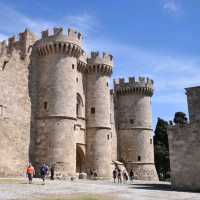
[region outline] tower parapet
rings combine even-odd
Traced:
[[[45,56],[50,55],[56,53],[65,53],[71,55],[75,57],[79,57],[82,53],[82,43],[83,37],[81,33],[77,31],[72,29],[68,29],[68,31],[65,35],[63,28],[54,28],[53,30],[53,34],[50,34],[49,30],[43,31],[42,32],[42,38],[38,41],[36,42],[35,46],[37,49],[38,54],[41,56]]]
[[[88,73],[92,73],[95,72],[108,75],[111,76],[112,72],[113,65],[113,56],[109,54],[103,52],[102,56],[99,52],[91,52],[91,54],[89,58],[87,60],[88,63],[87,70]]]
[[[143,77],[139,77],[137,81],[135,77],[129,77],[128,82],[126,82],[124,78],[121,78],[117,80],[114,80],[114,84],[115,90],[117,93],[118,94],[125,94],[132,93],[143,94],[148,96],[152,96],[153,94],[153,80],[152,80],[148,78]]]
[[[79,58],[78,61],[77,66],[77,70],[81,72],[85,72],[87,64],[87,56],[85,52],[83,50],[82,53]]]

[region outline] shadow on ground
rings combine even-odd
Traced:
[[[173,190],[170,184],[151,184],[147,183],[149,184],[132,184],[130,188],[135,189],[139,189],[152,190],[156,190],[169,191],[173,191]]]
[[[148,184],[150,183],[146,184],[141,184],[137,183],[139,184],[132,184],[131,187],[128,188],[137,189],[152,190],[159,191],[157,190],[162,191],[170,191],[183,192],[196,193],[200,193],[200,191],[193,191],[186,189],[183,188],[178,190],[172,188],[171,184]]]

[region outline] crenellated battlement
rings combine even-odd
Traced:
[[[140,77],[137,79],[134,77],[129,77],[127,82],[124,78],[120,78],[116,80],[114,80],[114,87],[117,94],[137,93],[141,93],[146,95],[148,96],[152,96],[153,94],[153,80],[144,77]]]
[[[78,64],[77,67],[78,71],[83,72],[85,72],[87,64],[87,56],[85,52],[83,50],[82,53],[79,58],[78,60]]]
[[[83,35],[79,32],[73,29],[69,28],[66,32],[66,35],[63,28],[62,27],[60,28],[54,27],[53,30],[49,30],[49,29],[46,30],[41,32],[41,38],[44,39],[49,39],[54,38],[55,40],[55,37],[59,37],[63,39],[63,38],[73,41],[80,43],[81,43],[83,39]]]
[[[104,52],[101,54],[98,52],[91,52],[91,54],[89,58],[87,60],[88,65],[87,67],[87,71],[88,73],[93,72],[99,72],[105,74],[110,75],[112,74],[112,70],[114,63],[114,61],[113,56]]]
[[[18,38],[19,38],[18,40],[16,36],[9,37],[7,42],[5,39],[4,41],[0,42],[0,53],[5,52],[11,54],[14,49],[16,50],[20,50],[21,57],[23,57],[24,58],[28,53],[30,46],[37,40],[35,35],[30,31],[27,29],[24,30],[26,31],[19,33]]]
[[[37,49],[38,54],[41,56],[45,56],[56,53],[64,53],[69,54],[73,56],[77,57],[81,56],[83,50],[82,49],[82,43],[83,37],[81,33],[77,31],[72,29],[67,29],[69,30],[65,33],[63,28],[53,28],[53,30],[52,31],[48,30],[42,31],[41,36],[42,34],[42,38],[36,42],[37,43],[33,46]]]

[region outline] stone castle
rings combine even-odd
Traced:
[[[200,158],[199,154],[200,150],[200,136],[199,138],[200,132],[200,86],[195,87],[186,88],[186,92],[188,104],[189,117],[190,121],[189,123],[180,124],[178,123],[174,125],[169,126],[168,131],[169,149],[170,157],[171,179],[172,185],[175,189],[200,191],[200,176],[199,178],[200,170]]]
[[[113,56],[105,53],[92,52],[88,58],[82,46],[83,38],[81,33],[71,29],[67,33],[61,28],[54,28],[52,33],[43,30],[41,39],[37,39],[35,35],[28,30],[19,34],[19,39],[9,38],[8,43],[4,41],[0,43],[0,88],[1,92],[0,99],[0,176],[17,176],[23,172],[28,162],[33,163],[37,170],[44,163],[55,166],[57,176],[71,176],[79,172],[87,172],[93,168],[99,177],[112,177],[112,168],[124,165],[128,171],[133,169],[138,179],[151,180],[157,180],[157,174],[155,169],[152,130],[151,96],[153,95],[153,81],[142,77],[137,80],[131,77],[127,83],[124,79],[114,80],[114,89],[110,90],[109,83],[113,68]]]

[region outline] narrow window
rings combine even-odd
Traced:
[[[141,157],[139,155],[138,157],[138,161],[141,161]]]
[[[78,78],[76,78],[76,82],[78,82]]]
[[[94,114],[95,112],[95,108],[93,106],[91,109],[91,113]]]
[[[134,124],[134,120],[132,119],[130,119],[130,124]]]
[[[75,65],[73,63],[72,65],[72,69],[74,69]]]
[[[109,83],[107,82],[106,84],[108,88],[109,84]]]
[[[0,115],[2,118],[3,114],[3,105],[0,105]]]
[[[46,101],[44,103],[44,109],[47,110],[48,105]]]
[[[150,140],[150,144],[152,144],[152,137]]]
[[[107,134],[107,140],[111,139],[110,138],[109,134],[108,136]]]

